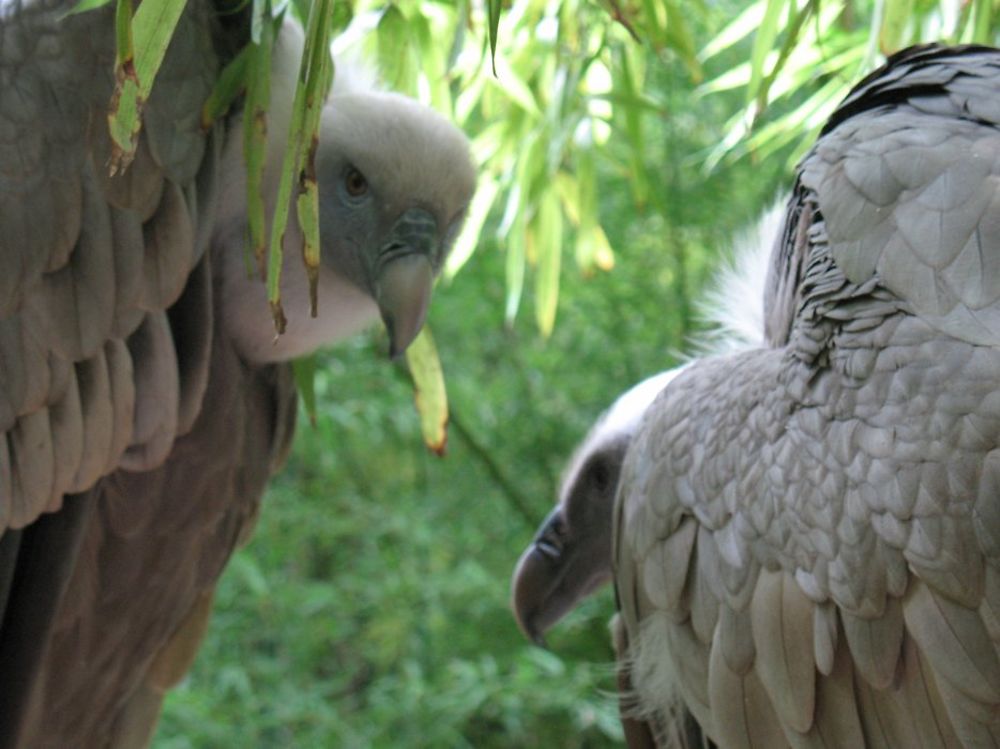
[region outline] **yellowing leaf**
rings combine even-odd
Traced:
[[[441,365],[429,326],[425,326],[406,350],[406,359],[414,384],[414,394],[416,407],[420,418],[422,436],[427,447],[441,457],[446,450],[447,434],[448,410],[446,389]]]

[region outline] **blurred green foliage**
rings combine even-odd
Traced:
[[[682,25],[675,4],[523,0],[501,5],[493,78],[487,15],[499,6],[408,0],[389,6],[361,0],[334,11],[343,47],[356,46],[382,61],[382,74],[396,87],[418,94],[455,118],[473,138],[483,177],[470,228],[437,294],[429,317],[448,385],[452,421],[446,458],[425,451],[407,373],[381,358],[386,344],[376,333],[322,355],[317,362],[315,428],[303,419],[290,462],[269,493],[254,541],[237,554],[220,584],[212,628],[191,676],[169,696],[156,747],[601,747],[620,745],[607,622],[613,609],[609,590],[586,602],[550,633],[550,652],[532,647],[519,634],[507,606],[512,565],[553,503],[563,463],[599,412],[639,378],[673,365],[699,327],[693,304],[738,229],[747,225],[784,185],[805,133],[819,124],[828,101],[877,60],[865,45],[879,34],[878,13],[896,20],[898,37],[909,39],[947,4],[915,2],[924,22],[899,25],[897,3],[761,0],[748,10],[739,2],[685,4]],[[537,310],[533,321],[514,314],[525,303]],[[972,2],[980,24],[990,4]],[[769,39],[756,40],[762,23]]]

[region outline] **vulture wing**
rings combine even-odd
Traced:
[[[147,106],[136,159],[123,178],[109,178],[106,116],[113,83],[113,25],[110,9],[62,18],[71,3],[3,3],[0,9],[0,613],[0,746],[70,746],[135,745],[158,711],[129,709],[158,652],[198,603],[211,595],[212,585],[254,507],[269,466],[249,460],[256,451],[276,453],[287,438],[292,390],[286,382],[262,399],[245,394],[236,360],[213,348],[213,291],[209,237],[217,199],[221,130],[202,131],[199,112],[220,66],[219,31],[207,3],[191,3],[182,17]],[[226,401],[231,424],[207,426],[197,419],[204,397]],[[163,464],[181,435],[178,451],[193,453],[182,471]],[[247,500],[235,509],[218,507],[240,481]],[[233,379],[207,390],[209,367],[223,367]],[[143,497],[128,497],[129,485],[141,476]],[[193,505],[176,504],[178,490],[190,496]]]
[[[838,110],[802,164],[770,275],[767,316],[770,348],[702,360],[677,377],[654,402],[626,457],[615,513],[615,576],[639,710],[663,734],[681,700],[719,746],[967,747],[1000,745],[1000,337],[1000,131],[1000,52],[983,48],[928,48],[904,51],[859,85]]]
[[[200,112],[222,63],[248,34],[248,13],[217,13],[208,0],[188,3],[146,106],[138,153],[124,177],[108,178],[107,106],[112,92],[113,15],[110,9],[66,17],[70,2],[0,0],[0,674],[0,747],[138,746],[148,742],[164,692],[187,670],[207,623],[215,582],[233,549],[249,535],[266,479],[284,458],[294,423],[294,390],[286,360],[348,336],[382,315],[395,352],[403,351],[422,326],[434,280],[461,225],[475,183],[466,137],[446,120],[405,97],[342,82],[336,104],[324,108],[317,157],[322,233],[319,315],[309,319],[305,273],[283,273],[282,288],[290,319],[288,331],[275,346],[263,285],[247,278],[243,262],[246,210],[238,118],[209,132],[200,127]],[[275,45],[275,87],[268,154],[281,154],[301,33],[286,25]],[[264,198],[273,206],[277,194],[276,157],[266,164]]]

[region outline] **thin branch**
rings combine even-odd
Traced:
[[[478,442],[473,434],[456,411],[455,402],[449,404],[450,415],[449,424],[466,444],[475,458],[479,460],[498,487],[508,503],[525,522],[530,528],[535,529],[541,520],[541,516],[531,509],[531,503],[509,478],[501,467],[494,459],[487,448]]]

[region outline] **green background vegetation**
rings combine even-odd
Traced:
[[[288,466],[272,485],[252,544],[237,554],[220,584],[211,630],[191,676],[169,696],[156,747],[598,747],[620,745],[607,623],[614,609],[609,590],[588,601],[552,632],[547,652],[524,641],[508,611],[509,580],[515,561],[554,500],[562,465],[598,413],[639,378],[672,366],[701,326],[693,310],[701,289],[731,245],[730,238],[788,185],[791,167],[846,86],[879,61],[878,50],[948,33],[954,38],[991,33],[991,2],[956,4],[955,23],[937,3],[744,3],[517,1],[503,8],[498,39],[498,79],[490,71],[486,8],[422,0],[405,0],[396,5],[340,4],[334,17],[339,29],[367,17],[372,30],[360,43],[395,87],[417,93],[454,117],[474,140],[490,202],[472,254],[458,273],[440,283],[430,318],[446,377],[452,417],[446,458],[438,458],[423,448],[407,372],[384,359],[385,338],[377,332],[323,354],[318,361],[316,426],[303,417]],[[622,12],[640,40],[611,19]]]

